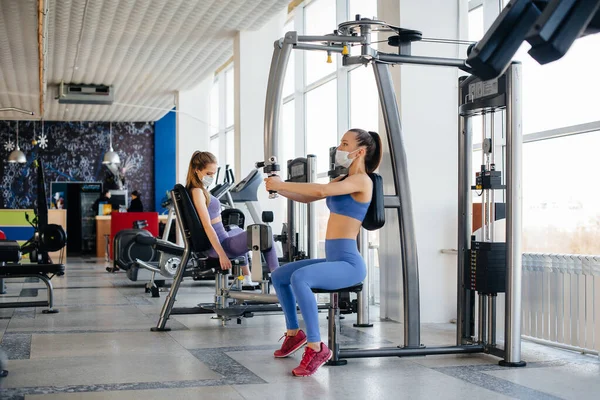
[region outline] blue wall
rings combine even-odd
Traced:
[[[161,207],[161,202],[167,192],[173,188],[176,182],[176,113],[169,112],[161,119],[155,122],[154,149],[155,204],[155,210],[159,212],[166,210]]]

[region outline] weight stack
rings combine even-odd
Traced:
[[[467,286],[471,289],[483,294],[505,293],[506,289],[506,243],[496,242],[484,242],[472,241],[471,244],[470,270],[468,276]]]

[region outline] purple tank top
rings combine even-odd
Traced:
[[[212,220],[219,217],[221,209],[220,201],[215,197],[211,195],[210,198],[210,202],[208,206],[208,210],[211,221]],[[220,242],[221,242],[228,237],[228,235],[221,221],[220,221],[212,225],[218,237]]]

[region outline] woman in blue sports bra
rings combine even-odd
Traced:
[[[280,358],[287,357],[308,343],[300,365],[291,372],[296,376],[310,376],[322,365],[331,358],[332,353],[320,338],[317,303],[311,289],[319,288],[332,290],[352,286],[363,281],[366,275],[366,266],[357,248],[356,239],[371,201],[372,191],[372,182],[367,173],[373,172],[379,165],[381,158],[381,141],[378,134],[360,129],[352,129],[345,133],[336,152],[336,164],[348,168],[348,175],[325,184],[284,182],[276,176],[265,179],[267,190],[275,191],[292,200],[307,203],[325,198],[330,212],[327,228],[325,248],[327,258],[296,261],[280,267],[271,274],[272,282],[285,315],[287,329],[281,349],[275,351],[274,356]],[[299,327],[296,309],[297,302],[306,325],[306,335]]]

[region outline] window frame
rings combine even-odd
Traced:
[[[233,122],[227,126],[227,106],[230,95],[235,101],[235,85],[228,93],[227,82],[227,73],[234,74],[234,66],[233,62],[228,62],[225,67],[217,71],[214,76],[213,85],[218,85],[218,120],[216,124],[211,119],[210,125],[218,127],[218,131],[209,137],[209,143],[214,140],[218,140],[219,154],[215,154],[220,164],[224,167],[227,163],[227,134],[233,132],[235,127],[235,118],[232,118]],[[234,170],[236,164],[235,151],[235,139],[234,142],[234,148],[233,163],[228,165]],[[230,111],[234,114],[234,109]]]

